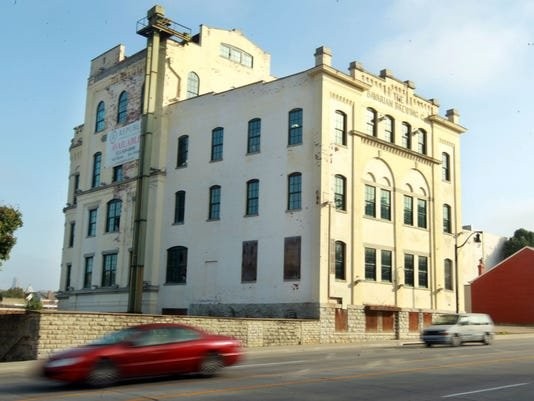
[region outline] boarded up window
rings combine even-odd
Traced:
[[[289,237],[285,238],[284,259],[284,280],[300,280],[301,246],[301,237]]]
[[[379,313],[381,313],[382,321],[382,331],[385,332],[393,332],[394,330],[394,312],[390,311],[383,311]]]
[[[415,332],[419,331],[419,313],[417,312],[409,312],[409,331],[411,332]]]
[[[335,331],[338,332],[346,332],[348,329],[348,311],[345,309],[336,308],[335,311]]]
[[[369,310],[365,312],[366,318],[366,331],[369,332],[377,332],[378,330],[378,311]]]
[[[258,241],[244,241],[242,248],[242,282],[255,282],[257,279],[257,255]]]

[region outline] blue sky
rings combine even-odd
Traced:
[[[531,76],[534,66],[534,2],[493,0],[268,0],[161,0],[168,17],[196,32],[201,24],[224,29],[238,29],[271,55],[272,73],[280,77],[313,67],[315,49],[323,44],[333,50],[333,67],[346,72],[351,61],[360,61],[366,70],[376,74],[388,67],[399,80],[412,80],[420,97],[440,99],[442,116],[450,107],[460,110],[461,124],[469,130],[462,138],[463,224],[509,238],[518,227],[534,231],[534,125],[531,120],[534,113],[534,81]],[[16,232],[18,242],[0,272],[0,289],[8,289],[17,278],[18,286],[58,290],[64,220],[62,210],[67,200],[68,152],[73,127],[84,122],[85,92],[90,60],[118,43],[124,43],[129,56],[145,46],[145,39],[135,33],[137,22],[155,2],[142,0],[2,0],[0,4],[3,33],[3,61],[0,65],[0,105],[2,124],[0,154],[0,203],[18,207],[23,213],[24,227]]]

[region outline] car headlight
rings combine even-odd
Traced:
[[[67,358],[54,360],[47,362],[45,366],[48,368],[55,368],[69,366],[73,365],[81,361],[81,358],[77,357],[72,357],[74,358]]]

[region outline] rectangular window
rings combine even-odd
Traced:
[[[418,259],[418,286],[422,288],[428,288],[428,258],[424,256],[419,256]]]
[[[261,120],[258,118],[248,121],[248,128],[247,149],[247,153],[256,153],[260,152],[261,127]]]
[[[291,237],[285,238],[284,249],[284,280],[300,280],[301,276],[301,236],[297,237]]]
[[[67,264],[66,267],[65,287],[65,291],[70,291],[71,283],[71,282],[72,264]]]
[[[101,173],[102,153],[98,152],[94,154],[93,159],[93,166],[91,183],[91,187],[94,188],[100,185]]]
[[[392,282],[392,252],[388,250],[382,250],[381,253],[381,281],[386,282]]]
[[[121,165],[113,167],[113,171],[112,180],[114,182],[120,182],[124,180],[123,167],[124,166]]]
[[[452,290],[454,289],[453,282],[453,265],[451,260],[449,259],[445,259],[444,264],[444,285],[446,290]]]
[[[427,228],[427,201],[422,199],[418,199],[418,227],[421,228]]]
[[[255,179],[247,182],[247,190],[246,213],[247,216],[253,216],[258,215],[259,211],[259,180]]]
[[[372,186],[368,185],[365,185],[365,215],[368,216],[372,217],[376,217],[376,188]]]
[[[381,219],[387,220],[391,220],[391,191],[387,190],[381,189],[380,194],[381,192],[381,204],[380,215]]]
[[[88,228],[87,235],[88,237],[92,237],[96,236],[97,222],[97,208],[89,210],[88,219]]]
[[[302,109],[294,109],[289,112],[288,125],[289,125],[288,132],[288,145],[295,145],[302,144],[302,127],[303,129]]]
[[[73,204],[76,205],[77,203],[77,197],[79,189],[80,178],[80,174],[75,174],[74,177],[73,196]]]
[[[178,246],[168,249],[167,254],[167,264],[166,279],[166,283],[182,284],[186,284],[187,272],[187,247]]]
[[[405,254],[404,259],[404,284],[407,286],[413,287],[414,285],[414,255],[410,254]]]
[[[107,254],[103,256],[103,266],[102,283],[102,287],[110,287],[115,285],[116,281],[117,259],[117,253]]]
[[[410,196],[405,195],[404,198],[404,224],[408,225],[413,226],[414,222],[413,213],[413,198]]]
[[[302,182],[302,178],[301,173],[294,173],[288,176],[288,210],[296,210],[301,209],[301,198]]]
[[[184,191],[178,191],[175,195],[175,202],[174,223],[177,224],[183,224],[184,222],[185,210],[185,198],[186,192]]]
[[[450,181],[451,178],[450,173],[450,156],[448,153],[444,152],[442,154],[442,180],[445,181]]]
[[[402,123],[402,138],[401,136],[402,145],[404,148],[411,149],[411,126],[407,123],[403,122],[405,123]]]
[[[443,231],[446,233],[452,233],[451,211],[451,207],[449,205],[445,204],[443,207]]]
[[[221,195],[221,186],[211,186],[209,194],[209,217],[208,215],[209,220],[219,220],[220,218]]]
[[[72,248],[74,244],[75,232],[75,222],[71,222],[70,224],[70,228],[69,237],[68,247]]]
[[[223,159],[223,144],[224,132],[223,128],[219,127],[212,130],[212,140],[211,157],[211,161],[219,161]]]
[[[385,116],[384,125],[384,138],[387,142],[394,143],[394,122],[393,118],[389,116]]]
[[[365,279],[368,280],[376,281],[376,249],[370,248],[365,248]]]
[[[93,256],[92,256],[85,257],[84,275],[84,279],[83,286],[85,288],[91,288],[92,283],[93,263],[94,260]]]
[[[426,146],[426,138],[427,136],[425,131],[421,129],[418,129],[419,132],[418,137],[418,152],[422,154],[426,154],[427,151]]]
[[[257,282],[257,261],[258,241],[245,241],[242,245],[242,273],[241,282]]]
[[[374,109],[370,108],[367,108],[366,113],[366,133],[371,136],[377,136],[377,113]]]

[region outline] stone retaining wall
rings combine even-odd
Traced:
[[[408,312],[402,311],[395,312],[395,327],[370,331],[366,328],[366,312],[364,307],[354,306],[346,308],[346,328],[336,330],[336,307],[330,305],[320,306],[320,319],[272,319],[153,315],[91,312],[41,311],[33,311],[4,314],[0,314],[0,361],[30,360],[44,358],[56,351],[86,343],[99,337],[108,332],[132,325],[156,322],[179,322],[202,328],[209,332],[229,335],[240,339],[244,347],[263,347],[288,345],[350,343],[373,340],[390,340],[402,338],[417,338],[419,333],[408,328]]]

